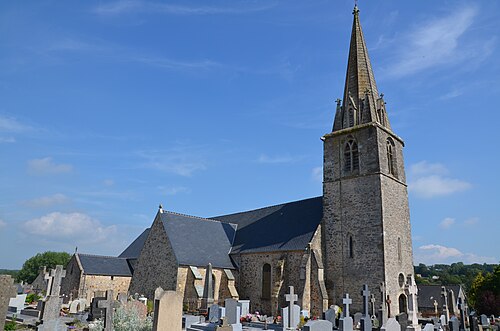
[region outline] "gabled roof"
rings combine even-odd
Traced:
[[[213,217],[212,219],[218,220],[222,222],[237,224],[237,228],[236,235],[231,252],[232,254],[241,253],[275,251],[302,250],[306,248],[321,221],[323,212],[322,196],[268,207],[245,212]]]
[[[438,304],[438,307],[442,307],[443,305],[441,293],[441,285],[424,285],[420,284],[418,287],[418,304],[419,308],[425,308],[434,310],[434,300],[436,300]],[[445,285],[446,291],[453,290],[455,296],[455,300],[459,300],[458,299],[461,289],[461,285]]]
[[[138,258],[146,240],[150,230],[150,228],[147,228],[117,257],[131,259],[136,259]]]
[[[236,230],[236,225],[202,218],[164,211],[159,214],[163,223],[165,230],[171,244],[179,265],[202,266],[207,266],[209,262],[214,267],[233,269],[235,268],[229,255]]]
[[[85,274],[90,275],[122,276],[126,276],[131,277],[132,273],[129,265],[127,259],[123,258],[106,256],[101,256],[84,254],[76,253],[79,259]]]

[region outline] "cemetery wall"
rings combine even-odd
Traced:
[[[83,297],[86,298],[89,304],[95,296],[96,292],[104,292],[108,290],[113,290],[116,299],[120,293],[128,294],[129,286],[131,281],[131,277],[106,276],[94,275],[84,275],[81,282],[82,286],[81,293],[83,293]]]
[[[300,273],[304,251],[289,251],[282,252],[248,253],[239,255],[240,263],[238,290],[241,299],[250,300],[251,304],[251,311],[258,311],[264,314],[271,314],[275,316],[278,312],[277,307],[281,308],[287,306],[283,299],[288,290],[288,286],[293,286],[297,289],[301,288]],[[271,272],[272,294],[270,299],[262,298],[262,274],[263,266],[267,263],[271,264]]]
[[[159,215],[157,215],[146,240],[136,265],[129,290],[131,294],[139,293],[145,296],[149,299],[153,299],[156,288],[161,287],[165,290],[177,290],[177,278],[178,266],[176,258]]]

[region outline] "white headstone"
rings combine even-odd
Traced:
[[[234,299],[226,299],[225,302],[225,310],[227,323],[231,325],[240,325],[241,309],[242,308],[238,306],[238,301]]]
[[[427,323],[424,328],[423,331],[434,331],[434,325],[431,323]]]
[[[401,331],[401,327],[399,323],[396,319],[397,318],[389,318],[387,321],[386,325],[381,328],[381,331]]]
[[[250,312],[250,300],[238,300],[238,305],[240,306],[241,310],[241,316],[245,316],[249,314]]]
[[[304,326],[302,330],[305,331],[332,331],[333,327],[333,325],[330,321],[322,320],[309,320]]]
[[[161,288],[157,288],[155,291],[154,314],[153,331],[160,331],[165,330],[178,331],[182,331],[182,311],[183,297],[175,291],[165,291]]]
[[[292,307],[288,307],[282,308],[282,316],[283,330],[295,330],[297,326],[300,322],[300,307],[297,305],[293,305]]]
[[[19,293],[15,298],[11,298],[9,301],[9,310],[17,314],[18,314],[24,309],[26,297],[27,297],[27,294],[23,294],[19,295]],[[16,311],[14,312],[14,308]]]

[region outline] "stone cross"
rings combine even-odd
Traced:
[[[289,294],[287,294],[285,295],[285,299],[289,304],[289,312],[288,310],[289,316],[289,321],[288,325],[291,326],[293,322],[293,311],[295,302],[299,301],[298,300],[298,295],[294,293],[294,288],[293,286],[289,286]]]
[[[372,309],[372,319],[376,318],[375,311],[375,304],[376,300],[374,294],[371,294],[370,297],[370,301]]]
[[[202,299],[204,309],[209,307],[214,301],[213,295],[214,289],[213,279],[212,272],[212,265],[210,262],[206,268],[205,279],[203,294],[203,301]]]
[[[381,282],[379,287],[381,296],[380,297],[380,306],[379,310],[380,314],[379,318],[380,318],[382,325],[385,325],[387,321],[388,317],[387,309],[386,296],[386,289],[385,282]]]
[[[409,274],[407,277],[407,283],[405,287],[406,292],[408,293],[409,319],[411,320],[412,326],[414,326],[418,325],[418,315],[417,317],[418,309],[418,304],[417,300],[418,288],[415,281],[413,274]]]
[[[49,274],[44,277],[48,280],[47,295],[50,296],[59,296],[62,280],[66,275],[66,271],[64,270],[62,265],[57,265],[55,269],[51,269]]]
[[[433,306],[434,304],[435,313],[436,317],[440,316],[438,314],[438,304],[437,300],[434,300]]]
[[[344,315],[345,317],[349,317],[350,313],[349,312],[349,305],[352,304],[352,299],[350,298],[348,292],[343,300],[343,303],[345,308],[344,311]]]
[[[109,290],[107,291],[106,292],[106,300],[102,300],[98,301],[98,308],[103,309],[105,309],[105,320],[104,331],[112,331],[113,329],[113,305],[114,301],[113,290]]]
[[[12,277],[8,275],[0,275],[0,330],[4,330],[5,317],[7,313],[8,308],[10,299],[16,297],[17,293],[16,289],[13,285],[14,281]]]
[[[443,285],[441,288],[441,293],[443,304],[443,311],[442,313],[445,317],[445,325],[447,325],[450,317],[449,315],[448,304],[448,300],[446,288]]]
[[[367,284],[363,284],[363,290],[361,293],[363,297],[363,315],[360,321],[361,325],[361,330],[364,331],[372,331],[372,322],[371,318],[369,314],[369,304],[370,292]]]

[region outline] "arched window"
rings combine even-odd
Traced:
[[[349,258],[353,258],[354,257],[354,253],[353,240],[352,235],[349,235],[348,238],[348,256]]]
[[[262,272],[262,298],[265,299],[270,299],[271,295],[271,265],[267,263],[263,265]]]
[[[402,293],[399,297],[399,313],[407,313],[407,299],[405,295],[403,294]]]
[[[401,238],[398,238],[397,249],[398,257],[398,261],[401,262],[402,260],[402,253]]]
[[[395,176],[397,176],[396,170],[395,153],[395,146],[394,142],[391,138],[387,138],[387,158],[389,173]]]
[[[351,127],[355,125],[354,120],[354,110],[351,108],[349,108],[348,113],[348,127]]]
[[[344,170],[348,172],[354,171],[359,169],[359,157],[358,146],[355,140],[351,139],[347,141],[347,142],[344,149]]]

